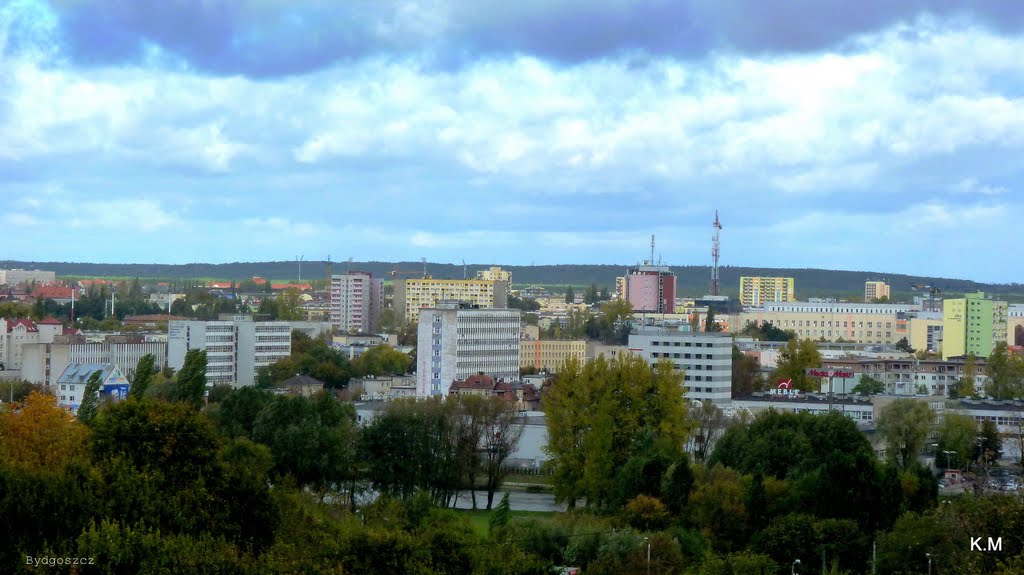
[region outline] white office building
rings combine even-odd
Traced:
[[[29,283],[47,283],[55,281],[56,275],[54,271],[14,269],[0,269],[0,285],[8,285],[12,286]]]
[[[234,316],[216,321],[170,321],[169,326],[167,361],[171,369],[180,370],[183,365],[186,353],[193,349],[207,350],[206,378],[209,385],[231,385],[237,387],[254,385],[258,369],[291,355],[291,324],[286,321],[253,321],[252,316]]]
[[[482,372],[497,380],[518,381],[520,369],[520,311],[513,309],[476,309],[464,303],[452,301],[440,301],[435,307],[419,309],[417,361],[417,395],[421,397],[432,396],[446,396],[453,381],[464,380],[471,375]]]
[[[374,333],[379,327],[383,296],[383,281],[367,272],[355,271],[340,275],[332,275],[329,293],[329,320],[332,327],[342,333]]]
[[[653,365],[664,359],[671,360],[677,369],[685,371],[686,399],[699,401],[708,400],[725,407],[731,402],[732,350],[732,339],[729,333],[709,332],[684,332],[676,330],[659,328],[640,328],[629,336],[628,345],[630,351],[642,356]]]
[[[134,336],[109,336],[102,342],[86,342],[84,336],[57,336],[53,342],[26,344],[23,349],[22,378],[30,382],[49,385],[55,385],[62,372],[71,364],[112,364],[129,379],[134,378],[135,370],[140,359],[147,354],[153,354],[155,369],[162,369],[166,364],[167,343],[157,338]]]

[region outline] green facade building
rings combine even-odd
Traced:
[[[943,331],[942,354],[944,359],[972,354],[978,357],[987,357],[998,342],[1007,340],[1007,324],[1008,302],[986,298],[984,292],[977,292],[958,299],[944,299],[943,304]]]

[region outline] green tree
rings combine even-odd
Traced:
[[[877,422],[877,430],[885,438],[889,457],[901,469],[907,469],[916,460],[931,430],[935,415],[926,401],[910,399],[896,399],[882,409]]]
[[[573,304],[575,300],[575,296],[573,286],[569,285],[567,288],[565,298],[565,302],[569,304]]]
[[[599,297],[598,287],[597,287],[596,283],[591,283],[585,294],[585,303],[589,304],[593,304],[598,302],[600,298]]]
[[[1009,354],[1006,341],[999,341],[994,347],[986,362],[985,368],[987,379],[985,386],[986,394],[996,400],[1004,400],[1024,397],[1024,363],[1019,356]]]
[[[857,385],[851,390],[853,394],[868,395],[875,395],[884,393],[885,389],[884,383],[865,374],[862,374]]]
[[[273,393],[267,390],[252,386],[246,386],[233,390],[221,400],[216,412],[216,419],[222,434],[227,438],[243,437],[252,439],[255,422],[263,409],[272,402],[275,397]]]
[[[780,351],[776,369],[772,375],[772,381],[785,380],[792,380],[792,388],[804,391],[817,391],[821,388],[818,378],[806,376],[805,369],[810,368],[820,367],[822,359],[815,342],[809,339],[797,340],[792,338]]]
[[[964,376],[957,382],[955,387],[956,391],[955,395],[959,398],[968,398],[977,397],[978,393],[975,383],[975,377],[977,369],[976,359],[974,354],[969,353],[965,358],[963,370]]]
[[[911,346],[906,336],[904,336],[895,345],[896,349],[904,352],[913,354],[916,351]]]
[[[543,400],[549,438],[546,449],[551,458],[555,496],[573,508],[578,498],[586,498],[588,506],[602,507],[612,499],[616,473],[630,458],[642,435],[653,432],[658,450],[680,457],[690,430],[683,395],[682,374],[667,360],[652,367],[641,357],[629,354],[609,362],[602,357],[583,365],[569,360],[547,387]]]
[[[764,383],[761,376],[760,364],[756,357],[744,353],[734,344],[732,350],[732,391],[733,397],[740,397],[764,389]]]
[[[83,398],[77,413],[79,420],[87,425],[91,425],[97,416],[99,408],[99,393],[102,381],[102,370],[97,370],[92,372],[87,380],[83,394]]]
[[[714,309],[711,307],[709,307],[706,316],[704,326],[705,324],[705,332],[721,332],[723,329],[721,325],[717,323]]]
[[[277,477],[290,477],[299,486],[310,487],[321,492],[344,489],[354,477],[358,434],[354,407],[350,404],[342,404],[326,393],[313,398],[290,396],[277,396],[259,412],[253,425],[253,439],[270,447],[274,460],[274,470]]]
[[[412,360],[410,356],[386,345],[380,345],[371,348],[355,359],[351,364],[354,377],[363,377],[367,375],[402,375],[408,373],[412,366]]]
[[[145,354],[139,361],[136,367],[135,373],[129,391],[129,397],[141,400],[150,384],[155,373],[155,356],[152,354]]]
[[[979,436],[981,440],[980,445],[980,460],[982,464],[987,467],[993,464],[999,460],[1002,454],[1002,437],[998,430],[996,423],[991,419],[987,418],[982,421]]]
[[[177,375],[174,391],[174,400],[189,404],[198,409],[202,407],[206,390],[206,377],[207,355],[205,350],[191,349],[186,352],[182,368]]]
[[[291,321],[303,319],[301,292],[297,288],[291,287],[282,291],[278,296],[275,301],[277,309],[277,319]]]
[[[936,466],[946,468],[962,468],[971,461],[975,446],[975,439],[977,435],[977,426],[974,417],[961,412],[950,410],[946,410],[937,431],[936,460]]]

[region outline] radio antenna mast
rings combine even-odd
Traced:
[[[722,227],[719,219],[718,212],[716,209],[715,221],[713,222],[714,232],[712,239],[712,257],[713,261],[711,282],[710,289],[710,294],[714,296],[720,295],[719,272],[720,242],[720,231]]]

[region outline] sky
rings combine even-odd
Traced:
[[[721,265],[841,269],[951,277],[991,282],[1024,282],[1024,260],[1017,255],[1024,201],[1024,3],[1013,0],[857,0],[408,0],[93,0],[0,0],[0,253],[9,260],[150,263],[347,259],[515,264],[632,264],[649,257],[651,234],[656,237],[655,257],[670,265],[708,265],[716,209],[722,222]]]

